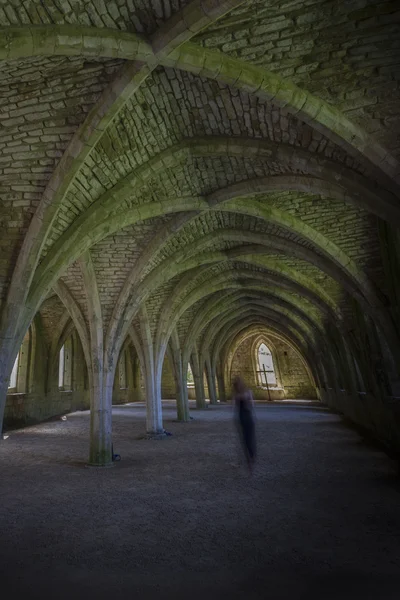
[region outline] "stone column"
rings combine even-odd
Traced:
[[[4,377],[4,378],[0,379],[0,442],[3,438],[3,423],[6,400],[8,388],[8,382],[9,380]]]
[[[146,430],[148,436],[156,439],[164,435],[164,431],[162,417],[161,388],[161,381],[157,381],[155,374],[154,369],[146,367],[145,372],[146,409]]]
[[[105,380],[106,378],[103,372],[102,364],[98,364],[92,368],[92,380],[90,386],[90,445],[89,464],[93,466],[108,466],[112,464],[112,395],[113,389],[112,380],[107,384]]]
[[[107,372],[103,364],[109,364],[109,361],[104,362],[104,337],[101,304],[98,292],[96,277],[91,258],[90,253],[86,251],[79,260],[85,285],[87,298],[90,344],[90,352],[91,364],[89,370],[90,408],[90,444],[89,463],[93,466],[108,466],[112,464],[112,400],[115,366],[112,361]]]
[[[181,352],[178,348],[173,351],[173,360],[175,380],[176,390],[177,414],[178,421],[186,422],[190,421],[189,407],[187,385],[187,364],[186,367],[186,373],[182,361]]]
[[[218,404],[217,397],[216,389],[215,374],[212,368],[210,359],[208,356],[205,361],[206,365],[206,373],[210,399],[210,404]]]
[[[193,352],[191,356],[191,366],[194,380],[196,400],[196,409],[204,409],[208,407],[205,400],[205,395],[203,375],[203,371],[199,365],[199,360],[197,352]]]
[[[222,371],[221,365],[217,365],[216,374],[217,372],[218,393],[218,395],[220,402],[226,402],[226,396],[225,383],[223,373],[223,369]]]
[[[134,351],[131,347],[131,357],[133,373],[133,401],[143,401],[140,385],[140,366],[139,357],[136,355],[134,355]]]
[[[161,386],[162,368],[162,360],[161,363],[161,368],[156,369],[154,357],[153,343],[151,333],[146,307],[142,307],[140,313],[140,324],[143,347],[145,387],[146,405],[146,429],[148,437],[155,439],[159,439],[165,435],[163,426],[162,417]]]

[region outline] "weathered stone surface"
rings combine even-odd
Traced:
[[[194,369],[198,407],[205,408],[205,393],[214,402],[225,397],[233,373],[249,364],[249,348],[261,330],[274,338],[292,395],[324,396],[340,407],[338,390],[346,389],[350,398],[363,385],[379,403],[398,394],[400,317],[398,291],[399,257],[397,229],[400,225],[398,145],[399,75],[398,11],[393,2],[321,3],[304,2],[140,2],[135,0],[38,2],[0,1],[0,55],[2,78],[0,85],[0,421],[13,362],[32,320],[44,323],[36,356],[45,348],[51,365],[40,381],[50,381],[43,410],[32,410],[33,395],[24,399],[28,416],[38,418],[90,402],[92,407],[91,460],[103,465],[111,462],[111,403],[147,397],[147,434],[163,437],[161,394],[176,394],[179,420],[189,420],[187,377],[189,361]],[[68,400],[56,386],[57,351],[69,339],[74,349],[74,366],[79,372]],[[244,358],[235,358],[233,371],[226,368],[243,333]],[[7,418],[23,414],[9,394]],[[355,408],[351,418],[361,421]]]

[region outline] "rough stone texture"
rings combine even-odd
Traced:
[[[208,48],[218,48],[223,52],[265,67],[296,83],[339,107],[346,115],[358,122],[393,151],[398,154],[400,149],[398,141],[399,57],[399,26],[400,14],[396,3],[377,0],[366,0],[338,4],[332,0],[315,3],[311,3],[302,0],[291,2],[275,2],[273,6],[265,6],[263,2],[250,2],[222,20],[214,27],[214,31],[208,30],[197,39]]]
[[[42,58],[38,57],[21,61],[15,60],[1,64],[2,76],[0,91],[0,190],[2,215],[1,222],[1,259],[0,272],[1,282],[9,282],[21,242],[49,179],[73,135],[114,74],[121,66],[121,61],[86,61],[81,57],[72,58],[54,57]],[[77,215],[77,208],[70,207],[71,213]],[[3,293],[0,297],[4,301],[5,286]]]
[[[0,2],[0,53],[3,78],[0,90],[0,301],[0,423],[12,364],[31,322],[43,321],[43,347],[36,346],[36,357],[54,355],[67,334],[79,339],[79,353],[74,356],[93,385],[72,391],[95,407],[91,441],[106,464],[111,460],[111,403],[147,397],[147,432],[162,435],[161,387],[177,400],[178,418],[189,421],[185,370],[190,359],[196,366],[196,402],[203,408],[205,371],[210,402],[224,399],[220,373],[238,335],[253,328],[266,330],[298,349],[313,373],[318,394],[340,409],[343,388],[353,404],[352,419],[366,426],[356,399],[360,380],[377,405],[368,412],[369,431],[384,423],[378,436],[394,443],[389,418],[400,388],[400,301],[397,286],[400,271],[398,130],[399,78],[398,10],[394,3],[364,0],[343,3],[294,1],[201,2],[118,0],[108,2],[87,0]],[[41,390],[25,414],[41,414],[39,404],[50,403],[45,415],[58,412],[59,391],[53,389],[51,370],[36,376]],[[172,383],[171,369],[162,380],[164,353],[173,358],[177,376]],[[125,383],[118,385],[118,372],[124,372],[122,360],[128,365]],[[296,360],[291,356],[288,368],[296,373]],[[306,394],[300,385],[295,394]]]
[[[85,25],[101,28],[111,28],[149,33],[189,2],[182,0],[163,0],[150,3],[139,0],[130,0],[126,2],[120,2],[116,0],[101,0],[97,1],[89,0],[62,0],[58,2],[47,2],[43,4],[36,2],[20,2],[16,0],[7,1],[2,0],[0,7],[0,25],[58,24]]]
[[[115,449],[123,458],[113,469],[86,469],[82,460],[87,444],[88,413],[71,414],[66,422],[56,421],[12,433],[0,448],[0,460],[3,477],[0,499],[8,518],[3,522],[0,569],[4,592],[26,594],[47,599],[53,597],[56,586],[61,600],[93,594],[99,597],[136,595],[149,598],[167,597],[217,600],[222,597],[264,599],[266,590],[277,600],[320,597],[349,600],[355,597],[397,599],[399,562],[395,532],[399,524],[398,485],[394,466],[383,453],[365,445],[357,434],[343,425],[337,416],[314,407],[257,407],[259,454],[255,475],[251,480],[243,465],[229,407],[194,412],[195,420],[189,424],[176,424],[173,406],[165,407],[167,429],[174,435],[161,442],[142,440],[144,408],[122,407],[114,408]]]
[[[88,379],[79,338],[76,334],[70,316],[58,297],[54,295],[44,302],[33,324],[34,332],[27,365],[28,371],[23,392],[19,387],[14,392],[7,395],[4,420],[6,428],[38,422],[49,418],[76,410],[88,409],[89,405],[89,392]],[[71,377],[71,386],[67,389],[60,389],[58,383],[59,352],[61,347],[73,334]]]
[[[272,352],[274,368],[277,381],[277,387],[284,389],[284,398],[290,399],[315,398],[315,391],[308,375],[298,353],[286,343],[276,338],[265,338],[265,342]],[[255,399],[269,400],[268,390],[261,387],[255,373],[255,359],[253,349],[255,342],[261,343],[260,336],[256,334],[243,341],[237,349],[232,360],[231,379],[236,375],[242,375],[252,390]],[[270,396],[272,400],[278,399],[280,394],[275,393],[274,387],[270,386]],[[256,363],[256,368],[259,368]]]

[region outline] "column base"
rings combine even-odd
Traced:
[[[87,468],[108,468],[113,467],[115,466],[115,462],[110,462],[112,463],[102,464],[88,463],[84,466]]]
[[[165,432],[155,433],[151,433],[147,432],[144,439],[151,440],[159,440],[164,439],[168,437],[166,433]]]

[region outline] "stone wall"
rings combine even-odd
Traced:
[[[176,395],[176,391],[174,375],[172,366],[168,356],[166,356],[163,364],[162,379],[161,390],[161,394],[163,399],[174,399]]]
[[[65,391],[54,392],[44,395],[32,393],[26,394],[9,394],[7,398],[4,421],[5,429],[23,426],[43,421],[52,417],[59,416],[79,410],[85,410],[89,409],[89,390],[82,390],[80,391]]]
[[[320,390],[321,396],[321,400],[325,403],[332,409],[338,412],[355,424],[364,433],[369,437],[379,441],[387,450],[391,454],[395,457],[400,456],[400,407],[399,398],[383,397],[379,397],[366,392],[350,392],[346,390],[342,390],[330,388],[324,388]]]
[[[316,399],[316,392],[302,360],[297,352],[288,344],[276,338],[274,338],[272,343],[266,342],[272,351],[275,373],[278,385],[275,387],[271,386],[269,392],[272,400],[280,400],[285,398],[292,399]],[[268,390],[260,386],[257,380],[254,365],[254,360],[252,353],[255,341],[258,336],[254,335],[246,339],[240,344],[235,353],[233,358],[231,372],[231,380],[237,375],[241,375],[252,390],[255,398],[259,400],[269,400]]]
[[[47,359],[43,360],[43,355],[39,352],[35,363],[34,376],[29,386],[30,390],[23,393],[16,392],[7,394],[4,423],[6,429],[36,423],[52,417],[60,416],[78,410],[86,410],[90,408],[89,392],[86,373],[78,355],[74,362],[74,376],[71,390],[59,390],[57,383],[57,364],[55,364],[50,377],[50,381],[46,381],[47,373]],[[117,366],[113,394],[113,405],[145,401],[145,391],[143,375],[140,368],[133,360],[129,360],[129,346],[127,350],[126,377],[124,387],[120,387],[119,372],[119,361]],[[163,367],[162,382],[162,399],[175,399],[176,395],[175,379],[170,361],[166,355]],[[188,386],[189,399],[195,399],[195,393],[194,386]],[[140,369],[135,380],[134,368]]]
[[[90,406],[87,372],[80,345],[76,345],[71,372],[71,389],[58,389],[58,361],[51,362],[51,358],[46,350],[46,340],[43,332],[37,331],[35,338],[35,352],[31,355],[32,364],[28,365],[28,375],[24,392],[16,391],[7,395],[4,424],[6,428],[28,425],[78,410],[87,410]]]
[[[145,398],[144,383],[144,379],[139,359],[136,350],[130,342],[123,348],[118,361],[114,380],[113,397],[112,399],[113,405],[135,402],[143,402]],[[121,374],[121,362],[124,362],[125,366]]]

